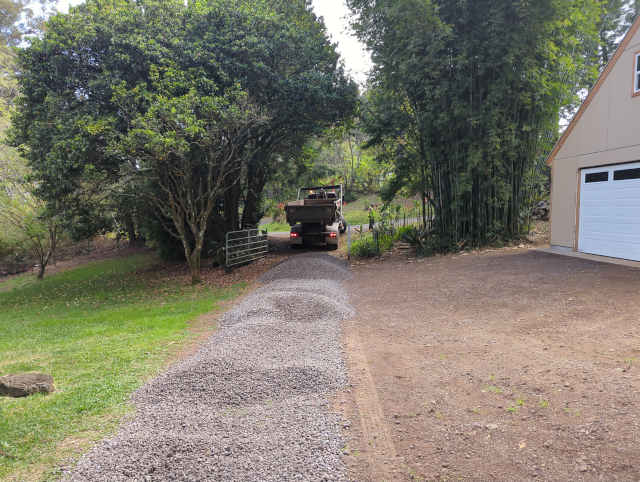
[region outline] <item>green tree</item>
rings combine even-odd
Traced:
[[[527,209],[528,189],[544,155],[557,135],[560,116],[575,109],[580,100],[578,92],[591,86],[597,75],[597,49],[591,51],[580,48],[597,40],[603,4],[573,0],[538,0],[526,3],[510,0],[482,0],[478,2],[413,0],[347,0],[355,15],[354,30],[371,51],[374,64],[373,88],[385,91],[387,99],[382,105],[396,105],[396,111],[380,117],[383,125],[377,127],[377,138],[406,144],[406,153],[417,158],[430,188],[430,201],[434,207],[436,235],[455,244],[478,244],[520,236],[528,220]]]
[[[57,4],[57,0],[40,0],[38,9],[32,7],[34,2],[27,0],[0,0],[0,117],[6,117],[12,104],[18,92],[15,76],[17,68],[15,61],[15,54],[12,49],[20,44],[28,36],[40,35],[47,15],[51,13],[51,8]]]
[[[29,180],[29,172],[25,160],[19,157],[15,149],[0,147],[0,221],[7,227],[11,227],[16,232],[20,234],[26,242],[26,246],[36,253],[39,262],[38,279],[42,279],[47,265],[55,249],[58,239],[59,226],[56,217],[50,212],[46,213],[44,203],[32,194],[35,188],[33,180]]]
[[[260,219],[261,194],[266,183],[277,173],[276,168],[282,165],[281,159],[301,156],[309,137],[321,135],[325,129],[350,117],[356,105],[357,87],[347,76],[334,46],[329,42],[324,24],[314,16],[308,0],[271,0],[259,2],[254,0],[218,0],[209,2],[195,2],[188,11],[187,50],[196,67],[205,69],[216,82],[226,88],[236,81],[246,91],[267,121],[253,133],[247,144],[252,153],[246,169],[238,179],[229,179],[230,187],[226,193],[223,211],[216,215],[218,223],[235,230],[242,226],[255,224]],[[220,64],[212,63],[210,59],[219,59]],[[241,220],[239,214],[240,206],[242,210]]]
[[[130,126],[126,135],[114,136],[108,148],[127,161],[124,168],[142,195],[155,209],[156,216],[167,232],[181,242],[190,268],[193,285],[200,282],[200,261],[208,221],[211,214],[220,201],[227,186],[224,180],[238,175],[233,171],[244,165],[240,152],[250,132],[262,122],[250,104],[246,93],[229,91],[216,94],[216,88],[201,71],[185,73],[172,68],[162,72],[152,69],[152,83],[148,86],[139,86],[129,91],[123,84],[115,93],[116,102],[129,121]],[[145,112],[141,113],[141,106],[148,106]]]
[[[200,186],[205,178],[199,169],[207,156],[218,159],[218,150],[231,140],[214,132],[241,130],[244,134],[233,138],[232,158],[223,161],[225,176],[215,177],[215,194],[205,202],[207,233],[213,240],[240,226],[239,211],[242,206],[242,225],[255,223],[263,187],[282,161],[300,153],[308,137],[351,115],[358,90],[346,76],[334,47],[328,42],[323,24],[316,19],[305,0],[295,2],[218,0],[207,2],[192,2],[151,0],[102,2],[91,0],[63,15],[54,15],[47,23],[44,37],[34,39],[19,55],[21,95],[14,120],[12,143],[21,147],[38,182],[37,195],[62,211],[65,228],[89,236],[103,225],[92,221],[111,218],[109,197],[132,194],[125,186],[140,181],[142,168],[157,171],[133,192],[149,200],[154,199],[172,203],[159,171],[184,162],[194,168],[188,182]],[[184,231],[175,223],[183,217],[165,204],[152,203],[172,234],[186,233],[192,256],[201,241],[202,216]],[[204,107],[184,124],[175,123],[170,131],[172,115],[187,115],[183,108],[187,99]],[[170,156],[161,155],[171,137],[181,148]],[[137,139],[140,143],[137,153],[124,151],[122,146]],[[224,101],[231,92],[245,100],[225,106]],[[141,138],[144,126],[139,122],[149,122],[148,138]],[[250,118],[261,122],[249,121],[246,136],[242,120]],[[162,123],[152,122],[151,113],[166,120]],[[143,163],[136,158],[141,148],[144,153]],[[205,147],[196,147],[194,139],[200,139]],[[208,131],[206,140],[198,129]],[[177,112],[166,111],[170,104]]]
[[[605,11],[603,15],[603,20],[599,32],[599,43],[594,42],[591,47],[599,49],[600,55],[599,64],[602,69],[610,59],[618,45],[621,39],[634,21],[640,11],[640,0],[608,0],[605,5]]]

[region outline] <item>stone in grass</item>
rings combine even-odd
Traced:
[[[35,393],[44,393],[48,394],[53,392],[53,377],[49,375],[37,373],[26,373],[28,374],[10,375],[0,377],[0,396],[19,397],[25,397]]]

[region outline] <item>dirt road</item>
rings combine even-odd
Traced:
[[[346,452],[350,479],[364,481],[398,480],[551,481],[636,481],[640,479],[640,453],[638,446],[640,375],[640,270],[519,249],[505,253],[476,253],[419,260],[400,255],[383,262],[365,262],[354,269],[355,279],[346,283],[357,316],[345,322],[345,342],[353,385],[338,393],[332,406],[347,420],[342,429],[350,439]]]

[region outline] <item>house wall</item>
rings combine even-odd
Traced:
[[[640,50],[640,28],[634,34],[608,75],[564,142],[553,161],[551,202],[551,245],[574,249],[576,242],[578,221],[579,169],[621,163],[640,161],[640,96],[632,97],[634,53]]]

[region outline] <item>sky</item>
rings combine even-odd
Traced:
[[[349,11],[343,0],[313,0],[312,2],[316,15],[323,17],[328,31],[331,37],[333,42],[338,44],[338,50],[344,59],[346,67],[356,81],[362,86],[366,80],[366,73],[371,67],[370,56],[364,49],[362,44],[356,39],[348,33],[349,28],[348,23],[345,17],[349,15]],[[69,5],[75,6],[83,2],[83,0],[59,0],[58,6],[58,10],[62,12],[68,12]]]

